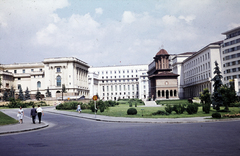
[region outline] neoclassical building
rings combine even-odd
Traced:
[[[0,65],[0,73],[2,85],[0,91],[3,97],[4,92],[10,90],[11,86],[15,89],[15,93],[18,94],[20,86],[24,92],[28,88],[33,99],[38,89],[44,97],[48,88],[53,98],[59,98],[63,95],[61,94],[62,88],[63,83],[66,88],[66,93],[64,94],[64,98],[86,96],[87,98],[89,94],[88,81],[87,83],[88,68],[89,68],[88,64],[76,58],[72,57],[66,57],[62,58],[48,58],[43,60],[45,61],[38,63],[25,63],[4,65]]]
[[[169,61],[169,56],[170,56],[166,50],[162,49],[155,55],[153,62],[149,64],[148,70],[149,82],[149,97],[154,100],[167,99],[178,99],[178,84],[177,77],[180,75],[170,72],[173,70],[170,68]]]

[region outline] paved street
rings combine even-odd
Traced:
[[[48,122],[50,126],[44,129],[27,132],[0,136],[0,155],[82,155],[219,155],[238,155],[240,151],[240,121],[235,121],[208,123],[194,123],[172,124],[140,123],[128,123],[102,122],[57,114],[45,113],[43,120],[44,121]],[[29,109],[24,111],[28,115]]]

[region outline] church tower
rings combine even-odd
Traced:
[[[166,50],[165,49],[161,49],[153,58],[154,59],[152,63],[149,65],[148,74],[150,82],[150,87],[149,89],[150,93],[149,98],[150,96],[152,100],[169,99],[178,99],[178,93],[177,95],[178,89],[177,83],[178,85],[177,78],[180,75],[178,75],[171,72],[172,69],[169,68],[169,56],[170,56]]]

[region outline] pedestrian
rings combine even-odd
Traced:
[[[30,115],[32,117],[32,121],[34,125],[35,123],[35,121],[37,112],[35,108],[34,109],[35,106],[33,104]]]
[[[80,103],[77,107],[78,114],[79,113],[81,113],[81,108]]]
[[[39,125],[41,122],[41,117],[44,115],[43,112],[42,108],[41,108],[39,104],[37,109],[36,110],[38,115]]]
[[[22,125],[23,121],[24,112],[21,106],[20,105],[20,109],[18,111],[18,116],[20,125],[21,123]]]

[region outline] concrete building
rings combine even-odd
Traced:
[[[181,71],[182,75],[181,80],[183,76],[183,80],[180,85],[180,89],[182,86],[183,90],[184,94],[183,98],[188,98],[199,97],[201,91],[202,93],[203,89],[208,88],[211,93],[213,92],[213,82],[211,82],[211,78],[214,78],[214,73],[213,75],[215,65],[214,62],[217,61],[221,71],[221,65],[220,50],[222,42],[223,41],[219,41],[219,42],[212,43],[206,46],[183,61]]]
[[[179,76],[178,77],[178,97],[181,99],[185,98],[184,97],[184,92],[183,88],[184,84],[184,70],[182,69],[183,67],[183,61],[189,57],[196,53],[197,52],[187,52],[183,53],[176,55],[172,58],[172,72],[175,74],[181,75]]]
[[[162,49],[155,55],[153,62],[149,64],[148,68],[149,84],[149,98],[150,96],[152,100],[169,99],[178,99],[178,84],[177,77],[180,76],[171,72],[172,69],[168,66],[170,66],[169,59],[169,55],[166,50]]]
[[[48,88],[53,98],[57,98],[61,96],[62,84],[64,84],[67,92],[64,94],[65,98],[71,97],[73,96],[78,97],[83,95],[88,97],[89,93],[87,78],[88,70],[89,66],[84,62],[76,58],[72,57],[66,57],[62,58],[52,58],[44,59],[44,61],[40,63],[24,63],[18,64],[0,65],[0,75],[2,80],[2,84],[0,92],[2,93],[10,90],[11,86],[15,89],[15,93],[18,94],[20,86],[24,92],[28,88],[33,99],[38,89],[40,92],[44,96]]]
[[[235,85],[235,89],[239,96],[240,90],[240,27],[236,27],[236,28],[230,30],[223,33],[221,34],[226,35],[225,41],[224,39],[221,50],[222,69],[223,77],[223,83],[229,85],[229,80],[233,80],[234,78]]]
[[[90,98],[94,95],[98,95],[100,99],[107,100],[127,99],[132,98],[146,99],[148,96],[148,79],[147,70],[148,66],[146,65],[127,65],[123,66],[113,66],[97,67],[93,67],[89,68],[88,81],[89,87],[91,91],[90,92]]]

